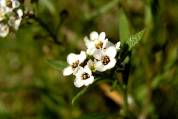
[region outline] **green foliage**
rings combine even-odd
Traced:
[[[82,90],[78,92],[77,95],[74,96],[72,100],[72,104],[74,104],[80,97],[81,96],[85,93],[87,92],[85,91],[87,91],[89,87],[87,87],[89,86],[85,87],[82,89],[80,89]]]
[[[119,23],[119,34],[121,43],[125,43],[129,38],[130,37],[129,24],[127,17],[125,13],[122,9],[120,9],[118,17]]]
[[[57,119],[115,119],[119,118],[122,119],[127,118],[136,119],[144,117],[152,119],[161,118],[178,119],[178,79],[178,17],[175,11],[178,11],[178,2],[171,0],[126,0],[110,0],[112,1],[101,0],[33,0],[34,2],[30,4],[30,0],[24,0],[24,11],[33,10],[35,17],[31,13],[29,17],[25,12],[22,23],[18,31],[10,34],[7,38],[0,38],[0,119]],[[113,70],[99,74],[95,80],[94,86],[85,87],[78,89],[73,85],[74,77],[63,77],[62,70],[67,66],[66,59],[67,55],[72,52],[77,53],[85,48],[83,40],[84,36],[89,34],[93,30],[100,32],[102,31],[106,32],[107,38],[114,43],[121,41],[123,46],[128,45],[129,51],[125,53],[125,49],[121,49],[118,53],[118,58],[122,53],[125,55],[118,66],[117,76]],[[127,87],[122,85],[123,77],[127,77],[128,81],[127,90],[123,90],[128,94],[128,109],[126,114],[124,111],[125,107],[116,104],[113,97],[107,94],[113,91],[120,96],[124,96],[121,88]],[[103,84],[109,85],[109,92],[103,91],[99,86]]]
[[[144,32],[144,30],[143,30],[139,32],[129,38],[125,43],[128,44],[130,50],[134,47],[138,45],[143,38]]]
[[[52,67],[58,70],[63,70],[67,65],[68,64],[64,61],[56,60],[47,60],[47,63]]]

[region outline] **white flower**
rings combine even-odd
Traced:
[[[112,68],[115,66],[116,62],[115,55],[116,57],[117,52],[116,48],[113,46],[109,47],[108,48],[101,51],[94,55],[95,57],[98,61],[95,61],[96,66],[96,70],[99,71],[101,71],[102,72]]]
[[[98,52],[98,51],[113,45],[110,41],[109,42],[107,38],[105,38],[106,36],[104,32],[102,32],[99,34],[96,32],[94,31],[90,33],[90,38],[86,37],[84,38],[85,44],[87,48],[87,54],[92,55],[96,52]]]
[[[14,9],[19,7],[20,6],[20,2],[17,0],[0,0],[0,7],[5,7],[10,8],[8,9],[12,11]]]
[[[9,26],[1,23],[0,26],[0,37],[6,37],[8,35],[9,31]]]
[[[121,42],[120,41],[116,43],[115,46],[117,50],[121,50],[120,49]]]
[[[20,2],[17,0],[0,0],[0,23],[1,21],[0,25],[1,23],[0,28],[0,36],[3,37],[7,36],[11,28],[12,29],[18,30],[19,27],[22,20],[23,12],[20,8],[19,10],[18,7],[20,7]]]
[[[71,73],[75,74],[77,72],[79,65],[85,61],[86,57],[86,53],[83,51],[81,51],[79,55],[72,53],[70,53],[67,57],[67,61],[70,66],[66,67],[63,71],[63,75],[66,76],[73,74]]]
[[[23,13],[24,12],[20,9],[18,9],[17,12],[17,16],[11,16],[8,22],[8,24],[16,30],[18,30],[19,27],[22,19]]]
[[[92,72],[87,64],[83,69],[83,67],[79,67],[79,69],[76,74],[76,76],[75,74],[76,78],[74,82],[74,85],[79,88],[79,87],[86,86],[87,86],[93,83],[94,82],[94,78],[92,74]]]

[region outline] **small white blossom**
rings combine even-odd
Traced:
[[[121,50],[120,49],[121,42],[119,42],[121,41],[117,42],[115,46],[117,50]]]
[[[21,9],[17,9],[20,7],[20,2],[17,0],[0,0],[0,20],[1,24],[0,27],[3,27],[1,28],[0,29],[0,36],[3,37],[7,36],[9,32],[10,31],[12,30],[10,29],[18,30],[18,29],[20,25],[22,20],[23,12]]]
[[[78,68],[80,65],[80,64],[84,62],[86,58],[86,53],[83,51],[81,51],[80,54],[78,54],[70,53],[67,57],[67,61],[69,65],[70,66],[66,67],[63,71],[63,75],[65,76],[73,74],[71,73],[75,74],[77,72]]]
[[[76,78],[74,82],[74,85],[79,88],[79,87],[86,86],[87,86],[93,83],[94,82],[94,78],[92,74],[92,72],[88,65],[87,65],[83,68],[84,67],[79,67],[79,69],[76,74],[76,76],[75,74]]]
[[[87,54],[92,55],[96,52],[98,52],[98,51],[113,45],[109,40],[108,42],[108,38],[107,40],[106,36],[104,32],[102,32],[99,34],[96,32],[94,31],[90,33],[90,38],[86,37],[84,38],[85,44],[87,48]]]
[[[8,35],[9,31],[9,26],[5,24],[0,23],[0,37],[6,37]]]
[[[113,46],[109,47],[108,48],[101,51],[94,55],[95,57],[98,61],[95,61],[96,66],[96,70],[99,71],[101,71],[102,72],[112,68],[115,66],[116,62],[115,55],[116,57],[117,52],[116,48]]]
[[[10,17],[8,22],[9,26],[13,27],[15,30],[18,30],[19,27],[22,19],[23,13],[21,9],[18,9],[17,12],[17,16],[12,16]]]

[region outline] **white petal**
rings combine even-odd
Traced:
[[[23,12],[22,9],[18,9],[17,12],[19,18],[21,18],[23,16]]]
[[[83,86],[83,84],[81,80],[79,80],[75,79],[74,83],[75,87],[79,88]]]
[[[68,66],[70,67],[66,67],[63,71],[63,75],[66,76],[71,75],[73,72],[72,67]]]
[[[114,67],[116,63],[116,59],[110,59],[110,61],[107,65],[103,66],[105,67],[105,71],[106,70],[110,69]]]
[[[81,51],[79,56],[78,54],[78,57],[79,63],[85,62],[84,61],[86,58],[86,52],[82,51]]]
[[[8,35],[9,31],[9,26],[8,25],[0,24],[0,36],[2,37],[6,37]]]
[[[89,48],[91,49],[87,49],[87,54],[89,55],[93,55],[96,49],[94,48]]]
[[[93,83],[94,81],[94,77],[92,76],[90,76],[90,78],[86,80],[83,80],[83,84],[86,86],[87,86]]]
[[[106,36],[105,32],[101,32],[98,38],[98,40],[103,41],[104,41]]]
[[[15,21],[14,26],[13,26],[15,30],[18,30],[22,19],[20,18],[16,20]]]
[[[83,72],[83,67],[79,66],[78,66],[73,73],[76,77],[81,77],[81,76]]]
[[[94,31],[90,33],[90,40],[97,40],[98,38],[98,33]]]
[[[115,45],[107,39],[106,38],[103,42],[103,48],[107,48]]]
[[[116,48],[112,46],[110,48],[109,46],[106,50],[106,55],[110,57],[110,58],[114,58],[116,56],[117,52]]]
[[[93,52],[93,57],[98,60],[101,60],[104,54],[104,51],[101,49],[96,49],[94,53]]]
[[[78,60],[78,56],[76,54],[72,53],[70,53],[67,57],[67,62],[71,65]]]
[[[117,50],[121,49],[120,48],[121,42],[120,41],[115,44],[117,45],[115,45]]]
[[[6,0],[0,0],[0,6],[3,7],[1,6],[5,7],[6,5]]]
[[[84,68],[84,72],[88,73],[90,76],[92,74],[91,70],[87,64]]]
[[[20,2],[16,0],[12,0],[12,8],[16,8],[20,6]]]
[[[96,64],[96,70],[101,72],[105,71],[105,68],[102,62],[101,61],[98,61],[94,64]]]
[[[90,48],[91,46],[91,41],[87,38],[89,37],[84,37],[84,41],[87,48]]]

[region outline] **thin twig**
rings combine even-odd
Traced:
[[[53,40],[56,44],[61,45],[61,43],[58,38],[57,35],[58,34],[53,33],[50,29],[48,25],[45,23],[39,18],[34,15],[30,17],[37,22],[47,33],[51,36]]]

